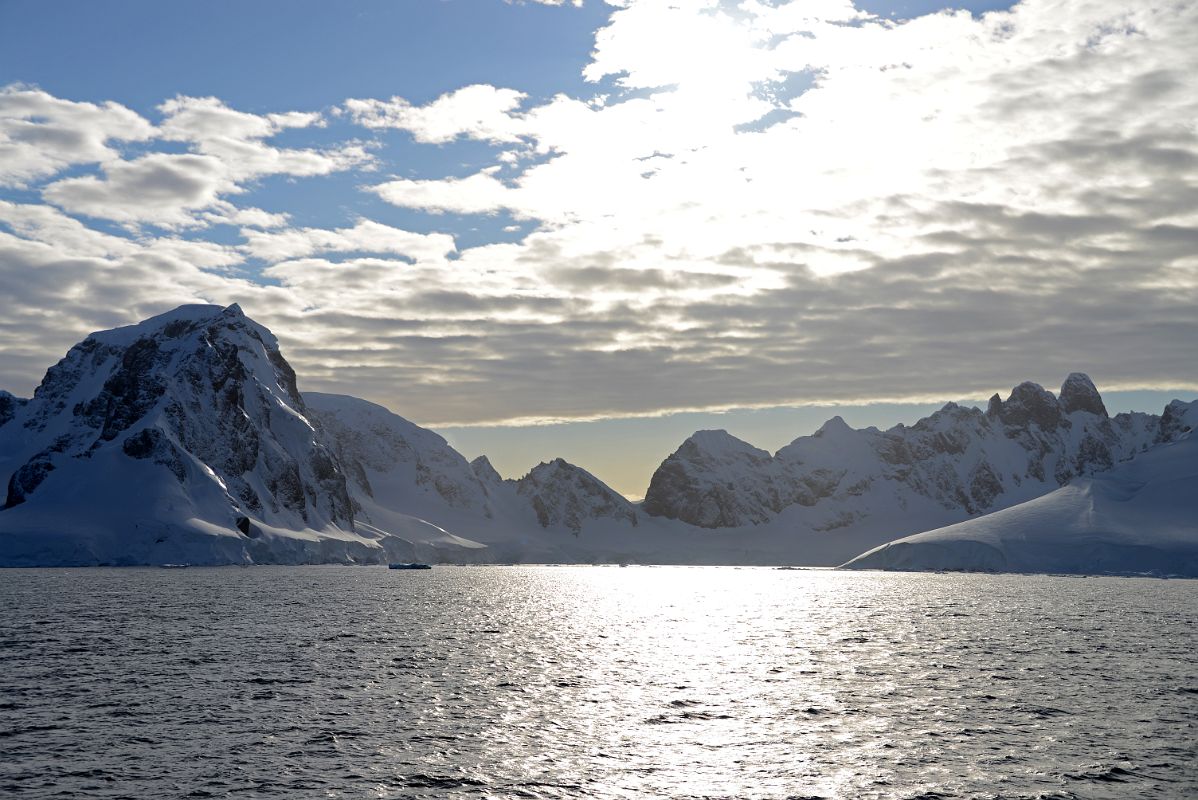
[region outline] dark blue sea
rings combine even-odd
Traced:
[[[1143,579],[873,573],[735,568],[492,567],[397,571],[365,567],[0,570],[0,796],[23,798],[1198,798],[1198,582]]]

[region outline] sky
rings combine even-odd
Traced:
[[[694,429],[718,427],[773,450],[838,412],[854,425],[909,423],[949,399],[975,402],[1029,379],[1055,389],[1070,371],[1090,373],[1114,410],[1158,410],[1169,398],[1198,392],[1198,0],[1131,4],[1106,0],[966,2],[811,0],[586,0],[579,2],[476,0],[80,2],[0,0],[0,389],[28,397],[47,368],[89,332],[136,321],[186,302],[236,303],[277,334],[305,389],[361,395],[442,433],[469,458],[485,452],[509,478],[560,454],[631,496],[642,495],[652,469]]]

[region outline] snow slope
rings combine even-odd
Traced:
[[[564,545],[577,554],[577,541],[584,529],[636,527],[638,518],[633,505],[589,473],[560,459],[538,465],[519,480],[504,480],[483,456],[469,463],[439,436],[373,403],[347,396],[307,393],[303,396],[314,421],[328,438],[346,472],[359,519],[386,530],[411,532],[412,520],[458,534],[448,538],[421,537],[423,542],[444,549],[440,555],[451,560],[520,560],[534,558],[563,561],[567,556],[560,546]],[[452,546],[478,551],[485,546],[486,552],[450,552]],[[586,536],[583,548],[594,543],[596,534]]]
[[[1198,435],[1191,431],[1198,423],[1198,403],[1173,402],[1162,417],[1161,439],[1167,440],[1130,461],[1097,476],[1077,478],[1049,494],[990,515],[891,542],[857,557],[844,566],[855,569],[942,570],[1131,574],[1143,573],[1198,577]]]

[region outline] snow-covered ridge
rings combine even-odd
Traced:
[[[1198,577],[1198,436],[1191,431],[1198,422],[1198,402],[1174,402],[1166,409],[1172,440],[1153,448],[1138,457],[1092,477],[1080,477],[1046,495],[990,515],[891,542],[859,556],[844,566],[857,569],[930,570],[1150,574]]]
[[[1017,385],[1005,401],[995,394],[985,412],[951,403],[911,426],[898,425],[886,431],[853,429],[836,416],[812,435],[796,439],[772,456],[722,431],[702,431],[689,438],[654,474],[642,508],[647,514],[681,520],[703,528],[730,528],[769,523],[791,506],[823,508],[827,526],[846,527],[865,522],[871,514],[914,511],[931,505],[962,519],[995,510],[1051,491],[1074,477],[1100,472],[1167,438],[1158,416],[1137,413],[1109,416],[1096,388],[1086,375],[1074,372],[1065,379],[1059,398],[1033,382]]]
[[[392,560],[839,564],[880,544],[1038,498],[1076,479],[1100,474],[1150,447],[1152,453],[1185,439],[1193,426],[1192,404],[1172,403],[1161,416],[1124,413],[1111,418],[1089,378],[1070,374],[1057,397],[1034,383],[1017,385],[1006,400],[994,396],[985,412],[952,404],[913,425],[854,430],[838,417],[771,455],[722,431],[697,431],[663,462],[638,508],[587,471],[557,458],[538,465],[519,479],[503,479],[484,456],[469,463],[442,438],[375,404],[348,396],[303,393],[274,336],[235,307],[185,306],[133,326],[90,335],[53,366],[29,401],[0,392],[0,565],[316,562],[371,563]]]

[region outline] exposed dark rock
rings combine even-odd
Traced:
[[[28,403],[28,400],[15,397],[9,393],[4,391],[0,391],[0,427],[2,427],[14,418],[19,411]]]
[[[1005,425],[1023,428],[1034,424],[1044,431],[1053,432],[1061,425],[1061,406],[1052,394],[1039,385],[1031,382],[1024,382],[1014,388],[1009,398],[1002,404],[1000,418]]]
[[[158,428],[146,428],[127,437],[122,444],[122,451],[128,456],[135,459],[153,459],[154,463],[167,467],[179,482],[183,482],[186,476],[186,471],[181,454],[163,433]]]
[[[1001,418],[1002,410],[1002,401],[999,394],[995,393],[989,400],[986,412],[986,416],[989,418]]]
[[[1088,431],[1081,442],[1074,460],[1074,468],[1076,473],[1082,475],[1091,474],[1109,469],[1114,466],[1115,460],[1107,443]]]
[[[1177,400],[1173,400],[1164,410],[1160,419],[1156,441],[1160,443],[1172,441],[1191,430],[1191,426],[1184,421],[1183,414],[1188,405]]]
[[[1065,379],[1060,392],[1060,405],[1063,411],[1067,414],[1077,411],[1084,411],[1104,417],[1109,416],[1098,391],[1088,376],[1082,373],[1072,373]]]
[[[629,502],[586,471],[559,458],[549,463],[541,463],[522,478],[515,482],[517,494],[528,499],[541,526],[562,525],[578,535],[586,521],[594,519],[623,520],[635,527],[638,523],[636,511]]]
[[[1001,480],[994,470],[988,463],[982,462],[975,467],[970,477],[969,488],[969,495],[973,502],[974,509],[983,510],[990,509],[995,500],[1003,491],[1003,486]]]
[[[7,489],[7,495],[4,509],[12,508],[24,502],[48,476],[56,468],[52,462],[50,453],[43,452],[36,455],[14,472],[10,478]]]
[[[280,384],[286,391],[289,399],[295,403],[296,407],[302,411],[304,407],[304,403],[297,386],[297,380],[295,371],[277,349],[267,348],[267,355],[270,362],[275,369],[276,376]]]

